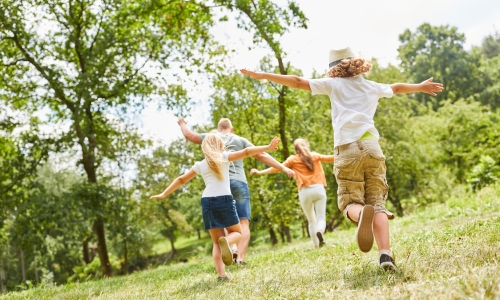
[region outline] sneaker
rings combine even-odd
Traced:
[[[231,249],[227,240],[225,237],[220,237],[218,241],[220,246],[222,259],[223,263],[227,266],[231,265],[233,262],[233,255]]]
[[[218,282],[229,281],[230,279],[230,277],[226,275],[227,276],[219,276],[218,278]]]
[[[380,268],[382,268],[386,271],[392,271],[397,269],[396,265],[395,264],[394,259],[390,256],[386,254],[382,254],[380,257]]]
[[[238,267],[246,267],[247,265],[247,263],[245,261],[237,260],[237,263]]]
[[[318,231],[317,234],[316,234],[319,240],[319,247],[321,247],[325,246],[325,244],[324,240],[323,235],[322,233]]]
[[[362,252],[369,252],[372,248],[374,240],[373,229],[374,210],[373,206],[369,205],[365,205],[360,213],[360,216],[358,222],[358,226],[356,234],[356,237],[359,248]]]
[[[237,263],[238,253],[238,252],[237,248],[234,247],[230,250],[232,251],[233,263]]]

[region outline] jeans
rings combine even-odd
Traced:
[[[250,198],[248,186],[247,184],[238,180],[230,179],[230,189],[234,199],[236,208],[237,214],[240,219],[244,218],[250,220],[251,209],[250,206]]]

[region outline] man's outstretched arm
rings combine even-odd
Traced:
[[[287,174],[289,178],[293,178],[295,176],[295,172],[287,167],[283,165],[280,163],[270,155],[267,153],[262,153],[260,154],[254,156],[254,157],[270,167],[273,167]]]
[[[196,144],[201,144],[202,141],[201,140],[200,134],[191,130],[187,127],[187,123],[182,116],[178,119],[178,123],[185,138],[191,142],[195,143]]]

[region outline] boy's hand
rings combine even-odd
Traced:
[[[186,125],[187,123],[183,117],[180,117],[178,120],[178,125],[181,126]]]
[[[258,174],[259,170],[258,170],[254,168],[253,167],[250,171],[249,176],[252,176],[254,174]]]
[[[264,73],[250,71],[245,69],[240,69],[240,72],[249,76],[252,78],[257,79],[259,80],[264,79]]]
[[[268,147],[271,150],[276,150],[278,149],[278,145],[280,141],[281,140],[277,137],[275,137],[271,142]]]
[[[166,197],[162,194],[158,194],[160,195],[154,195],[150,197],[151,200],[156,199],[162,199]]]
[[[426,80],[421,83],[422,91],[423,92],[429,94],[433,96],[436,96],[435,92],[442,92],[443,88],[443,84],[439,83],[435,83],[431,81],[433,81],[433,77],[430,78]]]

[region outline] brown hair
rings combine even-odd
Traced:
[[[344,77],[353,77],[361,74],[365,74],[369,72],[372,66],[371,61],[359,58],[352,58],[350,59],[345,59],[335,66],[330,69],[327,73],[328,77],[334,78],[339,77],[343,78]]]
[[[226,118],[223,118],[219,121],[218,126],[218,131],[221,131],[226,129],[230,129],[232,126],[230,119]]]
[[[208,133],[203,140],[202,145],[202,150],[203,150],[208,167],[213,171],[220,180],[224,180],[224,175],[222,172],[221,162],[222,164],[221,155],[225,148],[225,143],[223,139],[216,133]]]
[[[297,154],[298,154],[302,161],[311,172],[314,172],[314,165],[309,147],[310,147],[309,143],[305,140],[300,138],[294,141],[294,149]]]

